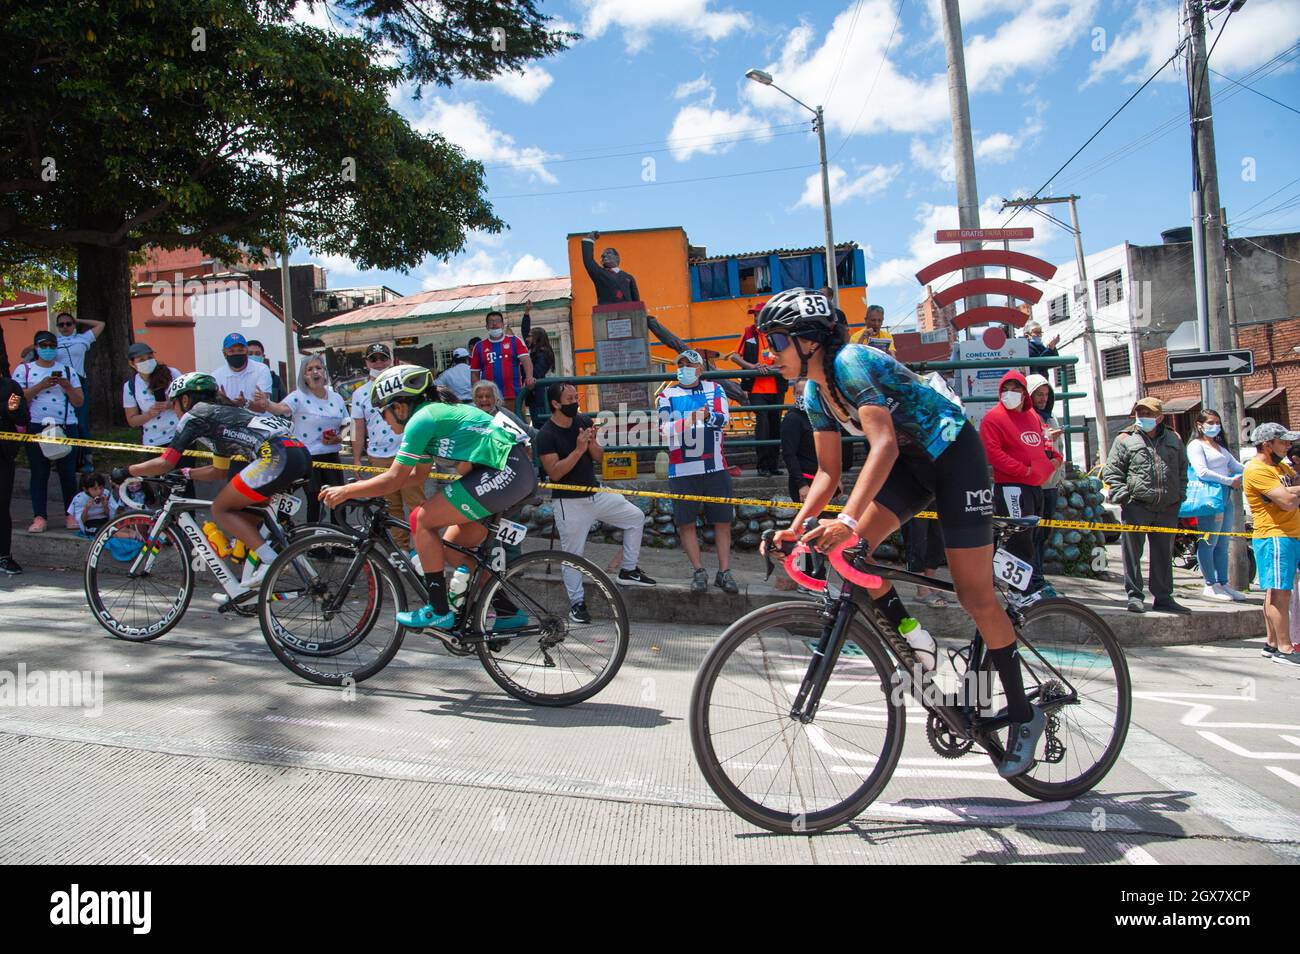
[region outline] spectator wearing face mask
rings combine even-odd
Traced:
[[[143,343],[134,343],[128,347],[128,361],[137,372],[123,385],[122,402],[128,425],[141,429],[142,443],[151,447],[165,447],[170,444],[178,428],[178,419],[166,397],[167,388],[174,379],[180,376],[180,372],[157,361],[150,346]]]
[[[677,382],[663,389],[657,398],[656,407],[661,432],[669,448],[669,491],[675,494],[714,497],[732,497],[732,479],[727,470],[723,453],[724,431],[729,419],[729,406],[725,393],[715,382],[700,378],[705,359],[697,352],[689,350],[678,355]],[[674,500],[674,519],[684,551],[693,567],[691,592],[700,593],[708,591],[709,581],[703,566],[695,522],[702,512],[706,521],[713,524],[719,565],[713,584],[730,594],[738,593],[738,585],[730,570],[731,523],[734,518],[734,508],[729,504]]]
[[[513,408],[518,395],[535,384],[532,362],[526,345],[518,336],[505,334],[504,315],[498,311],[490,311],[486,317],[487,338],[476,345],[470,356],[471,382],[476,385],[481,379],[493,382],[506,402]]]
[[[1029,357],[1052,357],[1058,355],[1057,346],[1060,340],[1059,334],[1044,345],[1041,326],[1036,322],[1031,322],[1025,326],[1025,336],[1028,340]]]
[[[401,437],[394,432],[370,399],[374,378],[393,365],[392,354],[387,345],[375,342],[366,349],[365,358],[370,380],[358,386],[352,394],[351,416],[353,420],[352,459],[354,466],[360,466],[364,455],[369,466],[385,470],[390,468],[401,444]],[[406,525],[409,511],[414,511],[424,503],[423,488],[416,484],[387,495],[388,513]],[[395,528],[392,532],[394,541],[406,550],[410,550],[410,537],[408,531]]]
[[[1033,373],[1026,379],[1032,406],[1042,422],[1044,440],[1060,459],[1064,462],[1064,431],[1053,414],[1055,399],[1054,390],[1045,376]],[[1051,528],[1041,527],[1034,531],[1034,587],[1045,591],[1045,595],[1057,595],[1055,590],[1046,583],[1043,573],[1044,554],[1047,542],[1051,534]],[[1060,486],[1065,476],[1064,466],[1055,470],[1043,485],[1043,505],[1042,518],[1050,521],[1056,512]]]
[[[75,523],[76,527],[81,534],[92,537],[117,513],[118,501],[107,480],[102,474],[92,473],[81,475],[80,484],[80,491],[73,499],[68,508],[68,514]]]
[[[1253,518],[1252,544],[1261,587],[1266,591],[1265,602],[1266,644],[1262,653],[1274,661],[1288,665],[1300,665],[1300,655],[1291,639],[1291,599],[1300,565],[1300,481],[1288,462],[1289,445],[1300,439],[1300,432],[1289,431],[1280,423],[1266,423],[1256,427],[1250,436],[1257,455],[1246,463],[1243,475],[1244,494]]]
[[[995,512],[999,515],[1017,517],[1041,516],[1043,508],[1043,485],[1064,462],[1044,439],[1042,421],[1030,403],[1026,379],[1022,373],[1013,369],[1004,375],[999,388],[999,402],[981,421],[979,430],[986,454],[993,471]],[[1021,531],[1010,538],[1007,547],[1009,551],[1032,566],[1034,562],[1033,531]],[[1038,592],[1043,586],[1041,580],[1035,589],[1032,577],[1027,595]]]
[[[1136,402],[1132,412],[1135,421],[1116,436],[1102,472],[1102,479],[1109,489],[1110,500],[1121,505],[1122,523],[1132,525],[1177,528],[1179,508],[1186,494],[1188,463],[1186,449],[1176,433],[1163,425],[1163,403],[1155,397],[1143,397]],[[1160,532],[1149,533],[1122,533],[1122,551],[1129,612],[1145,613],[1141,560],[1148,535],[1150,539],[1150,564],[1148,581],[1157,610],[1183,614],[1191,612],[1173,600],[1172,562],[1174,534]]]
[[[265,348],[259,340],[249,339],[247,343],[247,350],[250,360],[266,366],[270,372],[271,378],[271,386],[267,394],[267,400],[278,403],[284,401],[287,393],[278,373],[271,368],[265,354]]]
[[[19,443],[13,440],[0,440],[0,574],[15,575],[23,572],[21,567],[11,555],[12,529],[10,506],[12,501],[16,459]],[[22,388],[8,376],[7,368],[0,368],[0,433],[24,433],[27,429],[29,414]]]
[[[225,358],[225,365],[210,372],[219,385],[220,394],[241,408],[251,405],[257,391],[270,395],[273,386],[270,369],[266,365],[250,360],[248,342],[242,334],[235,332],[227,335],[223,341],[223,354]]]
[[[310,472],[306,492],[308,521],[314,523],[320,519],[319,493],[323,485],[337,486],[343,484],[344,472],[334,467],[321,467],[316,464],[337,465],[341,463],[339,450],[342,443],[341,429],[349,416],[348,404],[331,386],[324,359],[320,354],[305,359],[300,367],[296,390],[285,397],[283,402],[255,401],[252,409],[291,418],[293,422],[293,437],[305,445],[312,457],[313,465]]]
[[[1217,411],[1206,409],[1201,411],[1187,445],[1188,462],[1196,479],[1202,483],[1219,485],[1226,488],[1223,492],[1224,506],[1221,513],[1197,516],[1197,531],[1204,533],[1229,532],[1235,530],[1234,511],[1229,491],[1242,487],[1244,466],[1229,449],[1222,436],[1221,418]],[[1228,586],[1228,558],[1229,536],[1206,535],[1197,540],[1197,563],[1205,582],[1202,598],[1223,602],[1246,600],[1246,595]]]
[[[67,311],[56,314],[57,344],[60,360],[73,369],[81,380],[83,395],[88,393],[86,382],[86,355],[106,326],[105,322],[88,319],[77,319]],[[90,439],[89,414],[89,400],[84,400],[76,409],[79,437]],[[78,458],[80,470],[88,472],[93,470],[93,458],[90,448],[79,448],[73,452]]]
[[[38,432],[51,423],[60,426],[68,437],[79,437],[79,430],[75,410],[84,400],[80,378],[70,366],[60,362],[56,336],[49,331],[40,331],[34,337],[35,359],[19,365],[14,371],[14,379],[22,388],[30,409],[31,421],[29,431]],[[48,527],[48,485],[52,467],[57,472],[65,509],[76,494],[76,454],[70,453],[52,460],[38,442],[28,442],[27,449],[31,478],[31,494],[34,517],[28,533],[43,533]],[[75,522],[68,516],[68,529],[76,529]]]

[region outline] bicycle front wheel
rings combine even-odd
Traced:
[[[902,752],[905,728],[905,703],[892,686],[893,666],[875,637],[856,618],[850,625],[814,719],[806,723],[791,716],[791,708],[804,676],[811,668],[824,625],[817,604],[792,601],[761,608],[734,623],[709,652],[695,680],[690,705],[690,733],[696,759],[711,789],[731,810],[755,825],[777,833],[819,833],[849,821],[862,812],[884,789]]]
[[[605,687],[619,671],[629,645],[630,629],[625,603],[610,577],[584,558],[560,551],[537,551],[523,555],[511,563],[499,580],[491,578],[476,602],[473,619],[478,633],[493,634],[478,646],[479,658],[492,679],[511,696],[535,705],[566,706],[588,699]],[[494,634],[498,619],[506,620],[515,608],[528,618],[520,627]],[[585,602],[589,622],[571,614],[572,603]]]
[[[394,569],[373,552],[361,556],[356,539],[344,533],[321,531],[295,541],[279,555],[264,578],[257,602],[258,617],[265,640],[276,657],[295,674],[324,686],[358,683],[381,671],[400,648],[404,632],[394,615],[405,607],[405,595]]]
[[[1036,764],[1026,773],[1008,780],[1017,790],[1041,800],[1064,800],[1078,797],[1098,784],[1114,765],[1124,744],[1131,714],[1131,683],[1125,655],[1110,627],[1093,611],[1069,599],[1047,599],[1030,606],[1018,631],[1021,643],[1018,649],[1026,691],[1035,705],[1049,708],[1049,723],[1039,747]],[[1005,753],[1000,739],[989,738],[988,753],[997,764]],[[1050,703],[1074,692],[1077,700],[1053,707]],[[994,697],[992,709],[1001,708],[1006,700]],[[1001,687],[990,671],[988,685]]]
[[[113,635],[125,640],[141,642],[156,639],[172,629],[181,619],[192,597],[195,585],[189,550],[174,526],[166,527],[156,540],[149,537],[158,514],[134,511],[117,515],[102,527],[91,544],[84,575],[86,597],[98,623]],[[136,563],[143,552],[149,562]],[[146,547],[155,550],[152,555],[145,553]]]

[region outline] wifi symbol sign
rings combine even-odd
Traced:
[[[999,249],[989,249],[958,253],[939,260],[916,273],[917,280],[924,286],[947,274],[978,266],[999,266],[1027,272],[1043,280],[1051,279],[1056,274],[1056,267],[1050,263],[1028,254]],[[1000,295],[1035,304],[1042,300],[1042,290],[1026,283],[1005,278],[981,278],[963,281],[934,295],[935,306],[943,307],[968,298],[983,295]],[[988,305],[962,311],[953,321],[953,326],[960,331],[974,325],[1004,323],[1020,328],[1026,324],[1028,317],[1023,311],[1012,307]]]

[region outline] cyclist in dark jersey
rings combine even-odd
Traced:
[[[414,629],[450,629],[456,620],[448,605],[441,532],[460,547],[474,548],[484,541],[487,531],[481,519],[504,511],[532,495],[537,484],[526,437],[500,415],[495,418],[471,405],[444,402],[430,370],[412,365],[396,365],[376,377],[370,399],[392,429],[402,436],[402,444],[389,470],[364,481],[321,489],[320,500],[331,508],[351,498],[385,496],[409,485],[424,486],[435,457],[458,461],[459,480],[444,483],[420,508],[413,541],[424,573],[431,603],[396,617],[403,626]],[[525,625],[528,617],[513,606],[500,605],[494,630],[501,631]]]
[[[775,536],[776,544],[798,539],[805,520],[817,517],[831,500],[841,476],[840,429],[867,438],[869,453],[842,512],[835,520],[825,520],[801,538],[829,552],[856,534],[870,551],[933,500],[945,538],[947,559],[959,601],[978,626],[1005,691],[1011,723],[1006,755],[998,770],[1005,778],[1021,774],[1034,764],[1033,752],[1047,722],[1043,713],[1026,699],[1013,628],[993,589],[992,487],[989,467],[978,433],[954,404],[887,353],[864,345],[847,345],[827,299],[801,288],[782,291],[768,301],[755,322],[769,340],[777,369],[791,382],[806,374],[805,406],[813,426],[819,470],[792,525]],[[878,610],[896,629],[909,614],[891,583],[869,591]]]
[[[127,477],[159,476],[176,468],[186,450],[199,445],[214,453],[212,465],[187,469],[187,476],[195,480],[226,480],[232,456],[239,455],[250,462],[220,490],[210,506],[213,518],[224,533],[243,542],[249,553],[240,584],[248,589],[258,582],[277,554],[259,532],[259,522],[242,512],[251,505],[264,503],[275,493],[286,489],[310,472],[311,458],[306,446],[291,437],[292,422],[286,418],[255,412],[230,404],[219,396],[216,379],[204,372],[190,372],[173,380],[167,391],[167,400],[180,419],[176,435],[162,456],[113,471],[113,479],[119,483]]]

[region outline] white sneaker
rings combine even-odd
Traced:
[[[1232,601],[1232,597],[1219,590],[1217,585],[1206,584],[1203,588],[1201,595],[1203,599],[1221,602],[1228,602]]]
[[[241,596],[248,592],[248,588],[240,588],[233,597],[223,590],[212,593],[211,597],[214,602],[219,605],[224,605],[232,600]]]
[[[1234,601],[1244,601],[1248,598],[1247,595],[1232,588],[1225,584],[1215,584],[1215,588],[1222,594],[1226,595],[1230,599]]]
[[[260,563],[255,566],[246,560],[243,570],[240,582],[241,587],[246,590],[256,588],[265,576],[268,569],[268,564]]]

